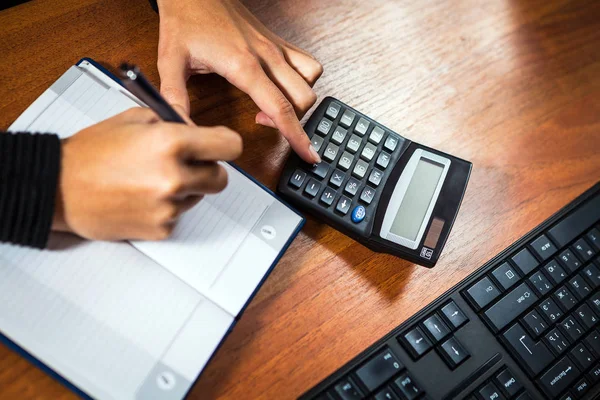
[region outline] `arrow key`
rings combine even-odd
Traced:
[[[351,205],[351,200],[347,197],[342,195],[338,202],[336,207],[336,211],[344,215],[346,215],[347,214],[349,210]]]
[[[423,324],[427,331],[433,339],[434,343],[438,342],[445,337],[450,334],[450,330],[444,322],[442,322],[438,315],[434,314],[423,322]]]
[[[455,368],[469,357],[469,354],[455,337],[452,337],[442,344],[440,350],[441,355],[451,369]]]

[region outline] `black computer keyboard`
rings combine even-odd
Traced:
[[[600,182],[505,250],[470,276],[423,309],[301,397],[301,399],[337,400],[360,399],[466,399],[470,400],[537,399],[592,399],[600,397],[600,240]]]

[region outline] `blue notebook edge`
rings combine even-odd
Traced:
[[[300,221],[263,277],[233,320],[227,331],[198,375],[184,396],[186,398],[194,386],[222,346],[243,314],[266,281],[275,267],[286,252],[305,224],[306,218],[273,191],[257,180],[237,165],[230,162],[229,164],[289,209],[300,217]],[[93,400],[93,398],[66,378],[39,359],[15,342],[0,332],[0,342],[27,360],[78,396],[84,399],[88,399]],[[122,86],[120,79],[100,64],[88,57],[84,57],[78,61],[75,65],[79,66],[82,62],[87,61],[106,75]]]

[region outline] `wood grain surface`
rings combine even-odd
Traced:
[[[315,87],[318,97],[335,96],[409,138],[473,162],[474,168],[462,208],[440,261],[432,271],[386,255],[376,254],[318,221],[310,219],[193,389],[191,399],[288,399],[303,393],[574,198],[600,179],[600,3],[596,0],[427,0],[423,1],[353,0],[249,0],[246,4],[272,31],[313,53],[323,64],[326,72]],[[65,70],[84,55],[116,65],[126,59],[140,64],[154,83],[158,84],[156,65],[158,19],[145,0],[37,0],[0,13],[0,128],[4,129]],[[254,125],[255,104],[216,75],[191,78],[192,118],[199,124],[225,124],[243,133],[246,150],[238,164],[271,188],[275,188],[289,148],[276,131]],[[0,346],[0,399],[70,399],[75,395],[8,348]]]

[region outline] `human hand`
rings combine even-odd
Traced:
[[[238,134],[225,127],[197,127],[189,125],[161,122],[150,109],[135,108],[85,129],[62,142],[61,168],[53,226],[53,230],[68,231],[88,239],[103,240],[141,239],[146,240],[162,240],[170,235],[179,216],[198,202],[206,194],[219,192],[225,188],[227,183],[227,171],[215,161],[232,161],[242,153],[242,141]]]
[[[288,43],[270,31],[237,0],[159,0],[160,24],[160,34],[158,54],[158,68],[161,79],[161,93],[173,104],[178,104],[189,113],[189,98],[186,88],[186,80],[193,74],[216,73],[224,77],[231,83],[249,95],[261,110],[256,116],[257,123],[279,129],[296,152],[307,162],[314,163],[321,161],[298,120],[317,101],[312,86],[322,73],[322,65],[308,53]]]

